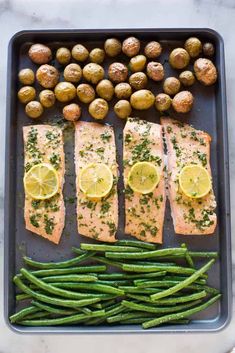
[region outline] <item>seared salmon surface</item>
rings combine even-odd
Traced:
[[[215,212],[216,202],[213,189],[205,196],[199,199],[195,199],[188,197],[179,189],[178,176],[184,166],[190,164],[198,164],[206,168],[211,176],[210,159],[210,147],[211,137],[205,132],[195,129],[191,126],[169,118],[162,118],[161,120],[164,130],[167,149],[168,188],[168,195],[170,203],[175,232],[179,234],[187,235],[192,234],[197,235],[214,233],[217,221],[217,217]]]
[[[102,125],[98,123],[80,121],[75,123],[75,160],[76,178],[77,200],[77,215],[78,233],[87,237],[106,242],[116,242],[115,235],[117,230],[118,220],[118,201],[117,188],[118,172],[116,158],[116,148],[113,127],[106,125]],[[93,200],[86,197],[79,187],[78,178],[80,171],[91,163],[104,163],[111,169],[114,179],[113,187],[108,195],[100,200]]]
[[[125,195],[125,233],[133,236],[141,240],[157,243],[162,243],[162,237],[165,208],[165,190],[164,175],[162,127],[158,124],[152,123],[142,120],[131,118],[129,118],[124,128],[123,143],[123,161],[124,173]],[[144,161],[151,162],[157,167],[161,180],[153,192],[146,194],[141,194],[133,191],[128,185],[128,175],[131,168],[135,163]]]
[[[23,126],[24,152],[24,168],[26,173],[33,165],[41,163],[47,163],[52,165],[57,170],[59,182],[59,190],[52,198],[45,200],[38,200],[32,199],[29,195],[25,194],[25,199],[24,216],[26,225],[26,229],[43,237],[56,244],[58,244],[64,227],[65,217],[65,209],[62,191],[63,190],[65,167],[64,159],[63,138],[62,130],[58,127],[46,125]]]

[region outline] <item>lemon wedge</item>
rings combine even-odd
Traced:
[[[191,164],[193,165],[188,165],[182,168],[182,169],[179,175],[179,184],[181,189],[185,195],[191,198],[201,198],[207,195],[211,189],[212,185],[211,182],[211,178],[207,170],[203,167],[199,165],[197,165]]]
[[[45,163],[41,163],[33,166],[24,176],[24,184],[25,192],[33,198],[39,200],[43,200],[48,199],[55,195],[58,191],[59,187],[59,183],[57,171],[50,165]]]
[[[149,162],[137,162],[137,163],[133,165],[128,175],[128,183],[131,189],[136,192],[143,194],[147,194],[151,192],[155,189],[158,184],[160,180],[160,177],[157,169],[155,165]]]

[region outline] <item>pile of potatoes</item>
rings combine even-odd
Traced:
[[[181,113],[188,113],[192,107],[194,99],[192,93],[187,90],[181,90],[182,87],[190,87],[195,83],[196,79],[204,85],[211,85],[215,83],[217,78],[217,69],[209,58],[198,58],[202,53],[207,57],[214,56],[214,47],[212,43],[202,44],[198,38],[192,37],[185,41],[184,48],[176,48],[169,54],[169,63],[173,69],[181,70],[180,74],[175,77],[165,77],[164,65],[158,60],[163,50],[161,44],[155,40],[146,44],[141,54],[141,43],[136,37],[129,37],[122,42],[116,38],[110,38],[105,41],[104,48],[95,48],[90,51],[82,44],[75,44],[71,50],[65,47],[58,48],[54,57],[63,69],[63,77],[61,81],[59,70],[50,64],[53,58],[53,54],[50,48],[43,44],[33,44],[28,51],[29,58],[39,66],[35,72],[29,68],[23,68],[18,75],[19,81],[23,85],[18,92],[18,99],[25,105],[25,112],[31,118],[39,118],[43,113],[44,109],[50,108],[55,104],[56,100],[65,104],[63,108],[63,115],[66,120],[77,121],[81,115],[81,108],[79,104],[71,101],[77,100],[88,105],[89,114],[95,119],[103,119],[107,116],[109,109],[109,103],[115,96],[118,100],[113,109],[118,117],[124,119],[131,115],[132,108],[139,110],[147,110],[155,104],[156,109],[161,112],[168,110],[172,106],[175,111]],[[106,74],[102,65],[106,57],[114,58],[122,54],[128,56],[129,65],[124,64],[121,60],[112,62],[109,66]],[[149,79],[157,84],[162,83],[162,92],[155,96],[148,88]],[[37,92],[32,85],[37,81],[42,88],[36,101]],[[191,59],[195,59],[194,66],[194,72],[185,69],[189,64]]]

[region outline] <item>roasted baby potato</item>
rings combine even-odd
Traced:
[[[79,105],[74,103],[70,103],[72,104],[66,105],[63,109],[63,115],[66,120],[71,121],[75,121],[79,119],[81,115],[81,109]]]
[[[86,65],[85,65],[83,69],[83,76],[87,81],[93,83],[91,84],[96,84],[104,78],[104,71],[103,67],[98,64],[94,63],[90,63]]]
[[[144,110],[148,109],[154,104],[155,98],[153,94],[150,90],[144,89],[137,91],[132,94],[130,99],[131,105],[134,109],[140,110]]]
[[[64,47],[59,48],[56,52],[56,58],[58,62],[62,65],[66,65],[69,64],[69,63],[71,59],[71,53],[69,49]]]
[[[43,107],[48,108],[52,107],[55,103],[56,100],[54,92],[50,90],[46,89],[47,90],[42,90],[39,95],[39,100]]]
[[[124,82],[127,78],[128,74],[128,70],[126,66],[124,64],[117,62],[113,62],[109,67],[108,71],[108,75],[111,81],[115,82],[116,83]]]
[[[117,116],[122,119],[125,119],[130,116],[132,110],[130,102],[126,100],[121,100],[117,102],[114,107],[114,110]]]
[[[101,120],[105,118],[108,112],[109,106],[108,108],[108,104],[104,99],[100,98],[97,98],[90,103],[89,108],[89,112],[90,114],[94,119]]]
[[[36,73],[36,78],[40,85],[45,88],[51,88],[55,87],[59,80],[59,73],[57,69],[53,66],[46,64],[45,65],[41,65],[38,69]]]
[[[30,68],[26,68],[21,70],[20,71],[18,75],[19,80],[22,84],[27,85],[31,85],[33,84],[35,80],[35,76],[33,70],[29,69]]]
[[[215,66],[211,60],[204,58],[200,58],[196,60],[194,64],[194,71],[197,79],[203,84],[207,86],[211,85],[215,83],[217,79],[217,71]]]
[[[77,95],[80,101],[84,103],[88,103],[92,102],[95,98],[95,91],[93,87],[91,85],[83,83],[84,84],[80,84],[77,88]]]
[[[116,97],[119,99],[127,99],[131,96],[132,92],[132,88],[131,88],[130,84],[124,82],[120,82],[122,83],[117,84],[114,89]]]
[[[25,104],[29,102],[34,100],[36,96],[36,91],[33,87],[29,86],[23,86],[18,92],[18,99],[19,99],[21,103]]]
[[[43,114],[43,107],[40,102],[36,101],[31,101],[26,105],[25,109],[26,115],[33,119],[38,118]]]
[[[28,54],[30,58],[34,63],[39,64],[45,64],[49,62],[52,58],[52,54],[51,49],[47,46],[37,43],[39,44],[33,44],[30,48]]]
[[[82,77],[82,71],[81,67],[78,64],[74,63],[70,63],[72,64],[67,65],[64,70],[64,79],[69,82],[76,83],[80,81]]]
[[[129,57],[132,57],[138,54],[140,49],[140,42],[137,38],[133,37],[129,37],[123,41],[122,48],[123,53]]]
[[[193,105],[194,98],[190,91],[182,91],[175,95],[172,101],[172,105],[175,111],[181,113],[186,113],[190,111]]]
[[[96,87],[96,91],[99,97],[100,97],[108,101],[110,101],[112,98],[114,94],[114,88],[112,82],[106,79],[102,80],[101,80]]]
[[[65,103],[70,101],[75,98],[76,94],[76,89],[74,85],[72,83],[68,82],[61,82],[57,84],[55,88],[55,95],[57,100]]]

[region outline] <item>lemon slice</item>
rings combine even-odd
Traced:
[[[185,195],[191,198],[199,198],[203,197],[207,195],[211,189],[212,185],[211,184],[211,178],[207,170],[203,167],[199,165],[195,165],[191,164],[193,165],[188,165],[182,168],[182,169],[179,175],[179,184],[181,189]]]
[[[149,162],[137,162],[137,163],[133,165],[128,175],[128,183],[132,190],[139,193],[143,194],[147,194],[151,192],[155,189],[159,182],[160,178],[158,171],[155,165]]]
[[[24,176],[24,184],[25,192],[33,198],[39,200],[43,200],[48,199],[55,195],[58,191],[59,186],[58,175],[55,169],[50,165],[45,163],[41,163],[33,166]]]
[[[106,164],[100,163],[92,163],[83,168],[79,175],[78,180],[79,186],[82,191],[86,196],[90,198],[99,199],[106,196],[110,191],[113,185],[113,175],[110,169]]]

